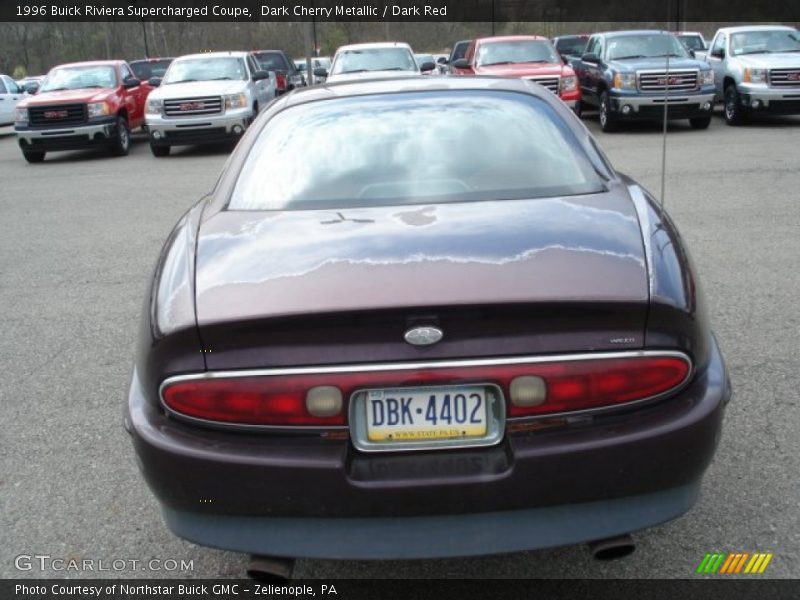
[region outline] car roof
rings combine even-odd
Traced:
[[[250,52],[244,51],[221,51],[217,52],[208,52],[182,55],[174,60],[188,59],[207,58],[230,57],[243,58],[250,54]]]
[[[125,61],[119,60],[97,60],[95,61],[85,61],[66,63],[57,65],[53,68],[66,67],[73,67],[80,66],[84,67],[97,66],[113,66],[117,67],[125,63]]]
[[[608,31],[598,34],[611,37],[617,37],[638,35],[661,34],[672,34],[671,31],[655,29],[641,29],[637,30],[630,30]]]
[[[513,35],[511,36],[494,36],[479,38],[476,39],[476,44],[483,44],[497,42],[533,41],[550,41],[546,37],[534,35]]]
[[[150,58],[137,59],[129,61],[129,64],[138,63],[145,63],[162,61],[167,60],[174,60],[174,57],[148,57]]]
[[[549,101],[555,96],[548,90],[523,79],[486,76],[456,77],[443,77],[435,78],[412,76],[398,76],[398,77],[329,83],[325,83],[311,87],[299,89],[284,97],[286,107],[327,99],[354,97],[367,95],[435,91],[466,90],[478,91],[482,90],[520,92],[545,98]]]
[[[396,48],[405,48],[411,50],[410,45],[404,42],[382,42],[380,43],[365,43],[345,45],[338,48],[336,52],[337,53],[344,51],[371,49]]]
[[[751,31],[785,30],[788,31],[797,31],[797,29],[791,26],[773,25],[747,25],[745,26],[737,26],[720,28],[719,32],[728,33],[735,33]]]

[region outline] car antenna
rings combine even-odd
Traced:
[[[667,129],[668,125],[668,108],[670,77],[669,70],[670,56],[670,52],[665,43],[665,55],[666,63],[665,70],[664,99],[662,139],[662,153],[661,176],[660,205],[660,209],[663,219],[663,215],[665,200],[666,176]],[[667,22],[668,28],[670,23],[670,10],[669,8],[670,2],[667,2]],[[669,34],[662,30],[662,34]]]

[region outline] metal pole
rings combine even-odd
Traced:
[[[145,52],[145,58],[149,58],[150,57],[148,44],[147,33],[145,22],[143,19],[141,22],[142,27],[144,44]]]
[[[313,37],[312,34],[313,22],[306,22],[303,27],[304,35],[304,41],[306,65],[307,82],[311,84],[315,83],[314,78],[312,60],[312,56],[314,55],[314,51],[311,47]]]

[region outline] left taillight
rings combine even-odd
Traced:
[[[302,426],[323,427],[340,426],[346,423],[344,408],[341,399],[341,390],[333,386],[311,386],[308,377],[292,376],[272,376],[267,377],[218,378],[178,381],[166,384],[161,391],[163,402],[169,409],[179,414],[194,418],[225,423],[264,426]]]
[[[276,79],[277,87],[279,91],[285,91],[287,86],[287,81],[285,75],[284,75],[280,73],[276,73]]]

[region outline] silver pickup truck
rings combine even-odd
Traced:
[[[759,113],[778,114],[800,114],[800,32],[792,27],[772,25],[752,25],[720,28],[714,37],[707,53],[696,52],[695,56],[707,62],[714,70],[716,86],[716,98],[724,102],[726,122],[731,126],[745,123],[750,115]]]
[[[261,109],[277,96],[276,73],[262,70],[250,52],[216,52],[183,56],[173,61],[162,79],[150,78],[150,84],[159,88],[149,94],[146,110],[146,124],[149,134],[152,153],[156,156],[168,156],[171,146],[237,141]]]

